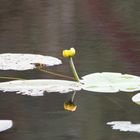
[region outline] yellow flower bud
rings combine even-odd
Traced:
[[[76,52],[74,48],[70,48],[70,56],[74,56]]]
[[[70,48],[69,50],[63,50],[63,56],[66,57],[70,57],[74,56],[76,52],[74,48]]]
[[[75,111],[77,107],[73,102],[69,101],[70,102],[65,102],[64,105],[64,109],[70,111]]]
[[[69,57],[69,50],[63,50],[63,56],[65,57]]]

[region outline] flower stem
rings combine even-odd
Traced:
[[[71,67],[74,78],[77,82],[80,82],[80,80],[75,67],[73,61],[72,57],[69,57],[70,61],[70,67]]]

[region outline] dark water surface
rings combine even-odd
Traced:
[[[14,52],[19,53],[29,53],[49,55],[57,57],[63,61],[63,65],[50,68],[55,71],[69,75],[71,75],[67,60],[61,56],[62,50],[71,47],[75,47],[77,51],[77,54],[74,59],[78,71],[80,76],[95,72],[100,72],[104,71],[128,73],[129,74],[140,75],[140,9],[140,1],[136,0],[129,0],[125,1],[119,0],[0,0],[0,53]],[[32,97],[13,94],[0,93],[0,119],[9,119],[13,120],[14,124],[13,128],[0,134],[0,140],[76,140],[138,140],[140,136],[140,133],[126,132],[122,132],[110,129],[112,128],[106,125],[107,122],[114,121],[131,121],[134,123],[140,123],[140,107],[131,101],[131,97],[136,93],[131,93],[103,94],[80,91],[76,96],[76,101],[78,108],[76,112],[68,112],[63,109],[63,102],[69,98],[71,94],[60,94],[58,93],[46,94],[42,97]],[[12,76],[26,78],[57,78],[34,70],[30,70],[22,72],[12,71],[0,71],[0,76]]]

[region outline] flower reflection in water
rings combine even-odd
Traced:
[[[64,109],[70,111],[75,111],[77,109],[77,105],[74,103],[74,99],[76,92],[75,90],[74,93],[72,95],[71,99],[69,101],[65,102],[64,103]]]

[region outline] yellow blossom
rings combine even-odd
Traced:
[[[69,57],[69,50],[63,50],[63,56],[65,57]]]
[[[76,52],[74,48],[70,48],[70,56],[74,56]]]
[[[70,48],[69,50],[63,50],[63,56],[66,57],[70,57],[74,56],[76,52],[74,48]]]

